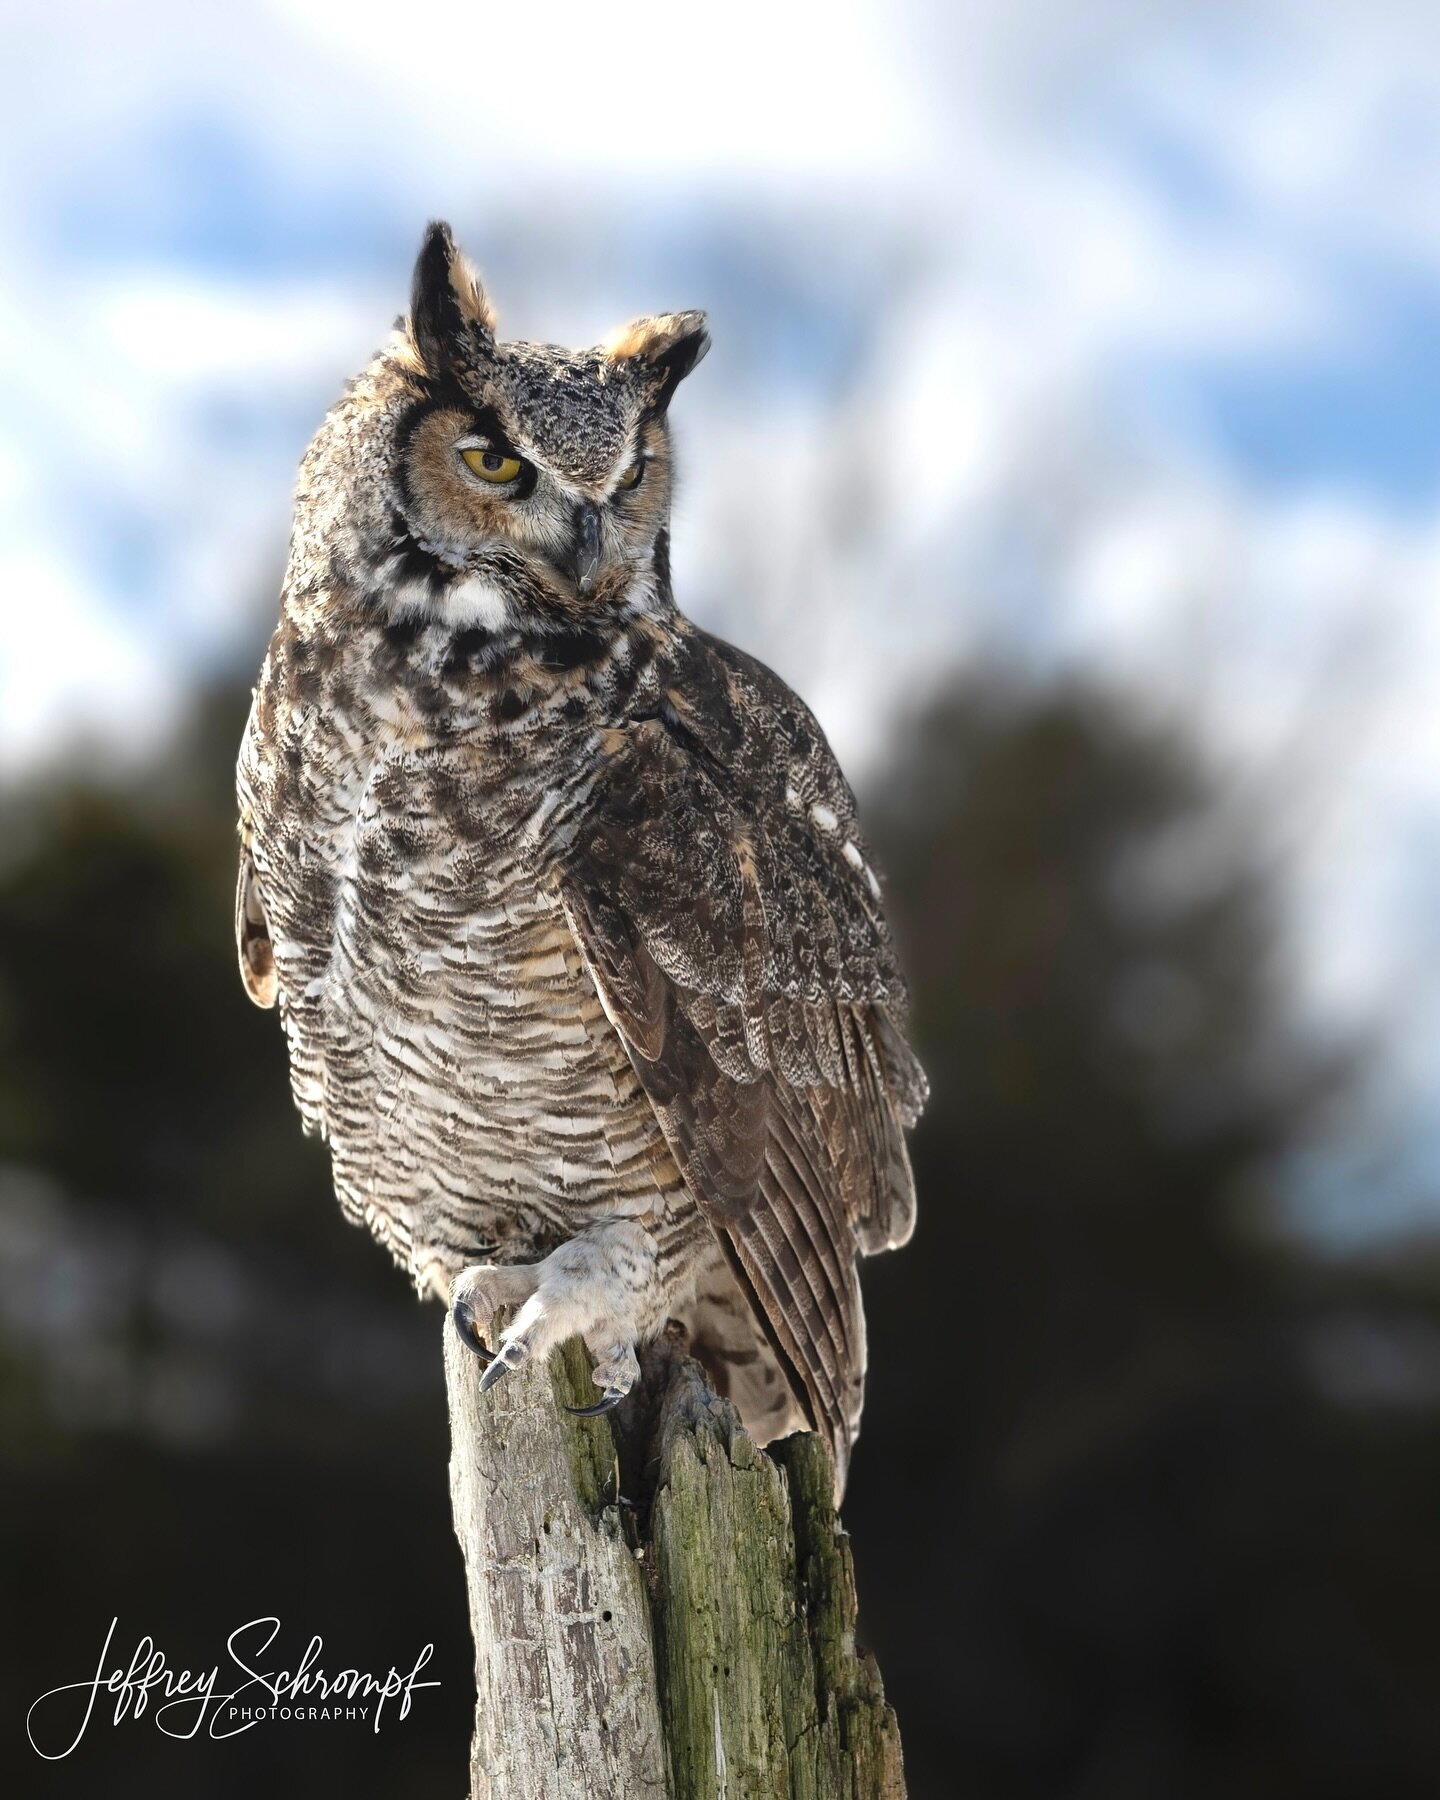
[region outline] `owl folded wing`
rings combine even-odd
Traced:
[[[556,873],[574,936],[695,1200],[709,1219],[807,1417],[828,1437],[841,1481],[859,1417],[866,1355],[855,1256],[905,1241],[914,1220],[913,1186],[902,1134],[924,1103],[924,1079],[901,1033],[906,999],[848,791],[815,721],[775,675],[728,646],[693,632],[657,715],[608,734],[604,761]]]

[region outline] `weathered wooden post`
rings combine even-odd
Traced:
[[[768,1453],[754,1448],[727,1402],[717,1398],[677,1332],[647,1353],[642,1386],[617,1416],[578,1420],[561,1409],[594,1398],[585,1360],[575,1344],[480,1395],[481,1366],[446,1323],[445,1361],[452,1436],[451,1487],[456,1529],[466,1559],[478,1702],[470,1765],[473,1800],[904,1800],[899,1733],[872,1658],[855,1647],[855,1591],[848,1542],[832,1507],[829,1463],[818,1438],[794,1437]]]

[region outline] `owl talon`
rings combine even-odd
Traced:
[[[601,1399],[592,1405],[583,1407],[565,1406],[564,1410],[576,1417],[591,1417],[603,1414],[613,1409],[626,1397],[626,1391],[615,1387],[607,1387]]]
[[[564,1410],[578,1417],[594,1417],[610,1411],[629,1395],[640,1375],[639,1363],[633,1345],[622,1344],[614,1346],[593,1366],[592,1375],[596,1385],[602,1388],[602,1397],[592,1405],[581,1407],[566,1406]]]
[[[528,1347],[517,1341],[512,1341],[504,1346],[491,1360],[482,1375],[479,1385],[480,1392],[486,1392],[508,1373],[524,1364],[529,1355]]]
[[[490,1365],[495,1358],[482,1339],[474,1310],[467,1299],[462,1297],[456,1300],[452,1309],[452,1316],[457,1333],[467,1348],[481,1360],[484,1365]]]

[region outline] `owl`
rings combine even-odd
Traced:
[[[240,860],[235,923],[242,977],[254,1002],[279,1009],[302,1123],[327,1141],[341,1209],[373,1232],[486,1361],[484,1388],[578,1334],[593,1360],[597,1413],[621,1402],[638,1376],[637,1349],[674,1319],[759,1442],[807,1427],[829,1440],[840,1490],[860,1418],[867,1346],[856,1262],[909,1238],[916,1204],[904,1137],[926,1095],[905,1031],[906,994],[851,793],[813,716],[769,668],[690,622],[676,607],[669,568],[672,398],[709,347],[702,313],[642,317],[588,351],[500,339],[487,293],[443,224],[431,225],[416,262],[409,314],[326,417],[301,463],[280,619],[260,673],[238,763]]]

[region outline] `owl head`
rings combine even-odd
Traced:
[[[296,552],[308,570],[323,569],[323,586],[393,615],[432,618],[460,627],[562,629],[639,591],[668,592],[668,523],[672,473],[667,412],[676,388],[709,348],[703,315],[693,311],[640,318],[586,351],[498,339],[494,312],[475,271],[456,247],[447,224],[429,226],[415,267],[409,316],[325,421],[304,461],[297,493]]]

